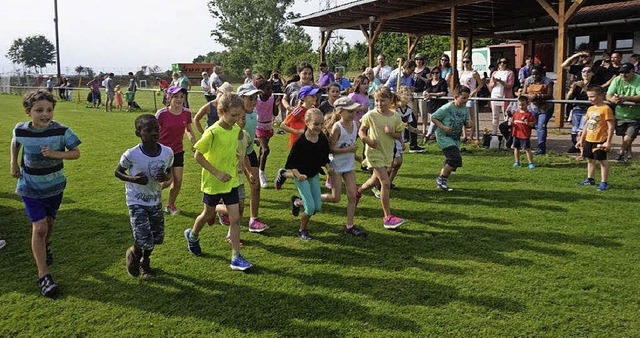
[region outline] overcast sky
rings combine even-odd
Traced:
[[[215,23],[207,8],[207,0],[184,0],[180,1],[158,0],[58,0],[58,9],[61,64],[61,73],[72,74],[77,65],[91,67],[96,71],[123,73],[139,69],[141,65],[159,66],[164,70],[169,69],[171,63],[190,62],[197,56],[213,50],[223,50],[210,35]],[[15,39],[40,34],[46,36],[55,46],[54,0],[3,0],[0,15],[0,74],[12,72],[13,66],[5,55]],[[304,15],[320,10],[320,3],[327,0],[297,0],[291,10]],[[360,32],[340,30],[340,34],[345,35],[350,42],[364,40]],[[319,32],[318,28],[308,28],[308,32],[314,40],[316,49]],[[56,73],[55,65],[47,68],[46,72]],[[338,5],[354,0],[337,0]]]

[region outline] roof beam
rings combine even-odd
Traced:
[[[568,10],[567,10],[565,14],[566,20],[567,21],[571,20],[576,13],[577,13],[578,9],[582,7],[583,3],[587,1],[583,0],[575,0]]]
[[[456,1],[439,3],[420,6],[394,12],[375,18],[377,20],[383,20],[387,21],[407,17],[449,9],[454,6],[462,6],[477,3],[487,2],[487,0],[458,0]],[[321,30],[333,30],[350,28],[369,23],[369,17],[364,19],[362,19],[334,25],[326,27],[321,27]],[[537,0],[541,2],[545,0]]]
[[[556,23],[556,24],[559,23],[559,19],[558,14],[549,3],[545,0],[537,0],[537,1],[540,5],[551,17]]]

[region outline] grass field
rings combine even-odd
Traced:
[[[133,129],[134,114],[86,109],[84,103],[64,102],[57,106],[56,120],[70,126],[82,140],[80,160],[65,162],[68,184],[53,236],[54,263],[50,269],[65,294],[55,301],[40,296],[35,283],[36,271],[30,249],[30,225],[19,198],[14,194],[15,181],[9,174],[9,146],[13,125],[27,119],[18,96],[0,95],[0,235],[9,244],[0,251],[0,336],[343,336],[455,336],[549,336],[640,337],[640,268],[639,196],[638,164],[612,164],[609,192],[596,192],[595,187],[580,187],[575,184],[585,178],[585,165],[561,156],[549,155],[536,158],[537,169],[513,168],[511,153],[476,149],[464,158],[464,167],[449,179],[453,192],[436,191],[434,180],[444,158],[432,143],[425,154],[407,154],[391,199],[392,210],[409,221],[395,232],[383,229],[379,201],[369,193],[363,197],[356,213],[356,223],[370,234],[364,239],[342,235],[346,204],[324,205],[321,213],[313,217],[309,226],[315,239],[304,243],[294,235],[298,220],[291,217],[288,200],[295,188],[290,182],[280,192],[270,188],[262,192],[260,217],[272,227],[263,234],[249,234],[243,220],[242,237],[246,245],[242,253],[256,265],[248,274],[229,270],[230,247],[224,240],[226,226],[205,227],[200,237],[205,256],[196,258],[188,253],[183,233],[202,209],[199,187],[200,169],[188,152],[185,167],[184,188],[177,201],[182,214],[166,218],[166,241],[153,252],[153,265],[158,274],[148,281],[129,277],[124,266],[125,250],[132,242],[124,198],[124,184],[113,176],[121,153],[138,142]],[[275,135],[267,170],[270,180],[287,155],[286,136]],[[199,95],[193,95],[194,107],[204,103]],[[357,172],[359,183],[367,177]]]

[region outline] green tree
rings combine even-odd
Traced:
[[[15,40],[9,49],[6,56],[15,64],[21,64],[28,68],[33,68],[37,73],[40,68],[44,67],[48,64],[55,64],[55,47],[44,35],[36,35],[25,38],[24,40],[20,38]]]
[[[274,53],[279,54],[283,49],[282,44],[288,41],[294,44],[303,42],[307,39],[299,35],[307,35],[303,31],[287,24],[287,20],[297,16],[286,9],[293,4],[295,0],[215,0],[208,3],[210,13],[217,21],[216,27],[211,33],[214,38],[228,50],[226,61],[223,66],[228,74],[238,75],[242,73],[244,68],[252,68],[256,72],[267,73],[281,62],[280,56],[274,57]],[[285,46],[284,50],[296,49],[306,49],[306,44],[301,47]],[[289,53],[289,57],[294,55]]]

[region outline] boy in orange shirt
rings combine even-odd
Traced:
[[[608,177],[609,165],[607,159],[607,153],[611,148],[611,140],[613,136],[615,122],[613,112],[609,106],[604,103],[605,94],[602,87],[597,86],[587,89],[588,100],[593,104],[588,109],[586,113],[584,130],[576,145],[577,148],[583,148],[583,156],[588,159],[587,172],[587,178],[578,184],[585,186],[595,186],[594,176],[595,172],[595,160],[599,161],[601,172],[601,182],[597,190],[602,191],[609,189],[607,181]]]

